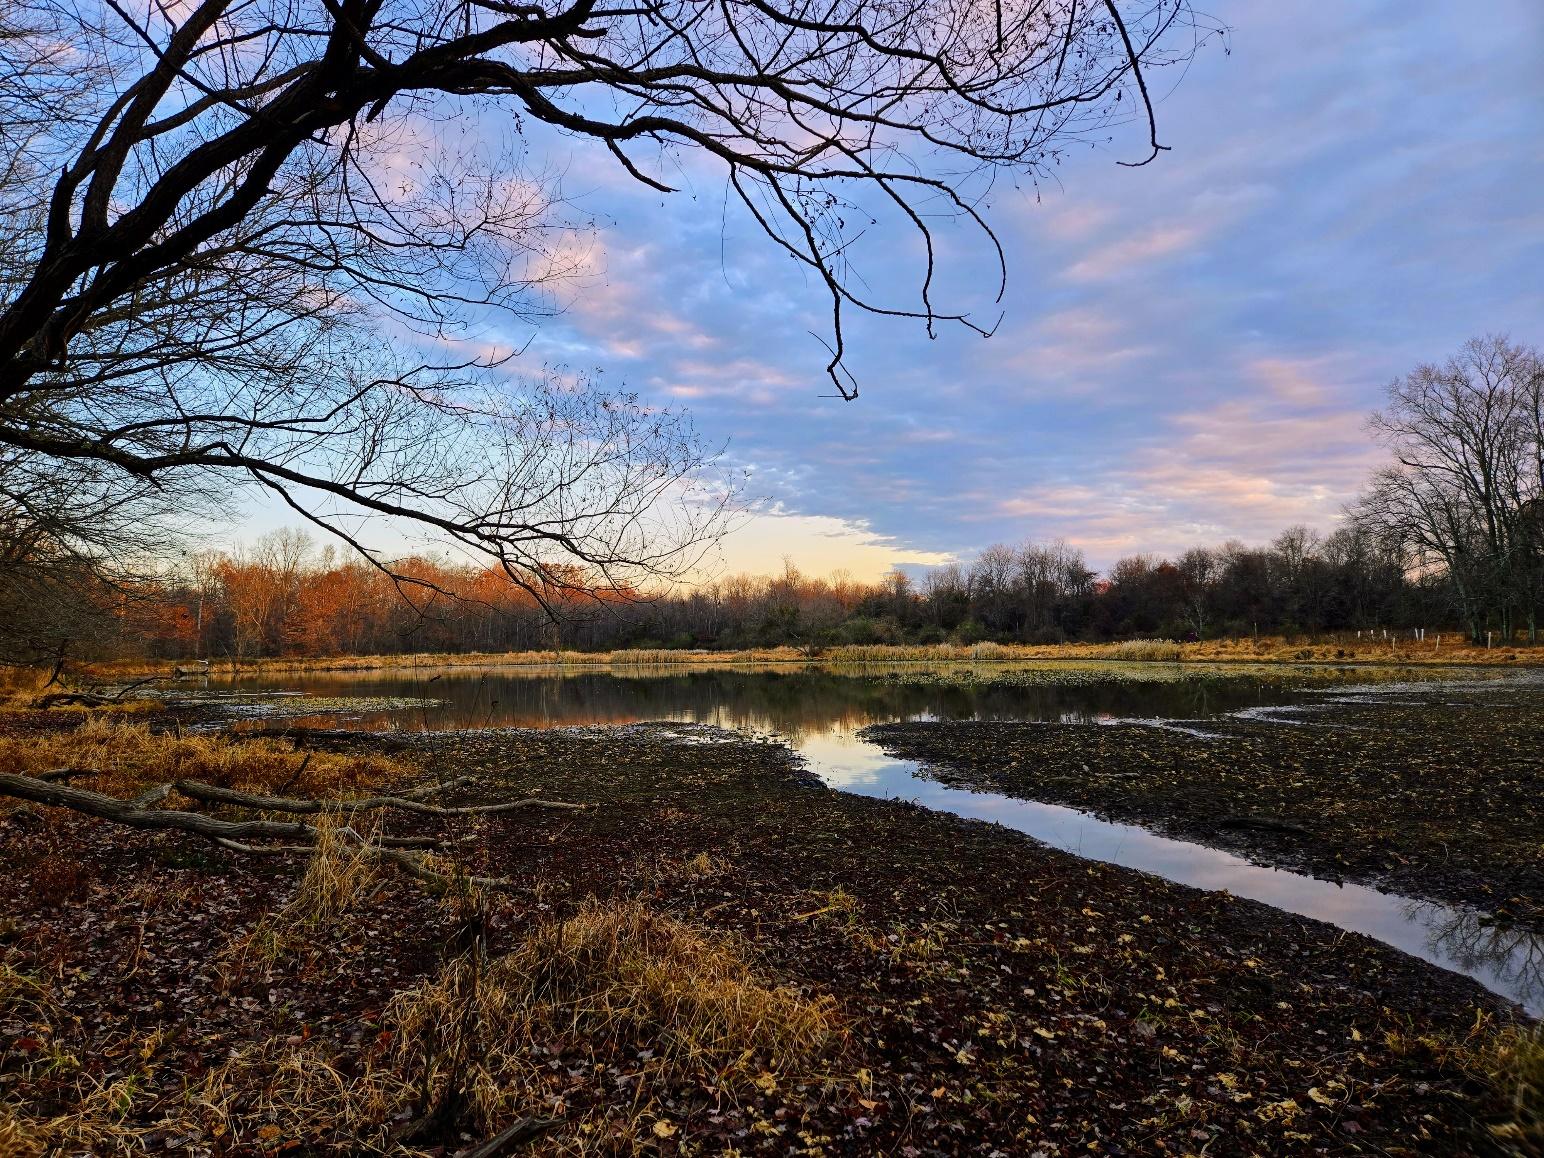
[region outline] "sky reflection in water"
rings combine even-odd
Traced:
[[[865,725],[901,720],[964,719],[1095,722],[1134,718],[1199,720],[1241,710],[1267,720],[1262,706],[1311,703],[1324,695],[1248,678],[1159,682],[1053,682],[1029,687],[993,688],[913,685],[826,671],[701,670],[647,673],[447,669],[436,672],[321,674],[284,679],[282,686],[325,697],[386,696],[435,697],[434,707],[310,717],[310,724],[411,730],[480,727],[548,727],[676,720],[781,736],[800,752],[828,785],[863,795],[913,800],[929,808],[1003,825],[1076,855],[1129,867],[1202,889],[1221,890],[1372,937],[1426,960],[1468,975],[1539,1015],[1544,1013],[1544,938],[1486,923],[1483,914],[1255,865],[1231,853],[1159,835],[1137,826],[1108,822],[1071,808],[948,787],[922,776],[916,763],[895,759],[855,735]]]

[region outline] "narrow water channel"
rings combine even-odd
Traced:
[[[1544,1015],[1544,939],[1491,924],[1485,914],[1469,909],[1406,898],[1351,883],[1341,884],[1254,864],[1227,851],[1166,837],[1137,826],[1107,821],[1069,807],[950,787],[923,776],[916,762],[897,759],[850,733],[806,737],[798,747],[814,771],[831,787],[872,797],[909,800],[929,808],[967,818],[1000,824],[1074,855],[1131,868],[1200,889],[1225,891],[1376,939],[1424,960],[1469,976],[1523,1006],[1532,1016]]]
[[[926,719],[1104,722],[1140,717],[1160,726],[1169,720],[1202,721],[1235,712],[1268,720],[1275,709],[1318,702],[1331,688],[1306,689],[1278,676],[1242,679],[1236,671],[1198,679],[1195,668],[1164,674],[1161,665],[1145,665],[1128,679],[1093,678],[1077,665],[1060,665],[1045,680],[1012,687],[917,683],[877,677],[874,672],[709,670],[627,673],[505,669],[310,675],[268,684],[238,681],[209,685],[212,691],[251,691],[263,687],[308,693],[309,704],[326,710],[296,720],[322,726],[402,730],[453,730],[471,727],[557,727],[667,720],[782,737],[830,787],[869,796],[904,799],[955,815],[1004,825],[1071,854],[1128,867],[1201,889],[1220,890],[1369,936],[1444,968],[1467,975],[1539,1016],[1544,1014],[1544,938],[1490,922],[1486,914],[1256,865],[1228,852],[1103,819],[1062,806],[949,787],[927,777],[916,763],[892,757],[855,734],[869,724]],[[304,699],[284,708],[292,716],[307,711]]]

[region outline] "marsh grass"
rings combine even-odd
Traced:
[[[569,917],[537,925],[513,952],[488,960],[472,952],[449,962],[426,982],[397,994],[383,1011],[381,1042],[361,1071],[346,1075],[340,1061],[312,1042],[295,1048],[271,1042],[242,1051],[211,1075],[195,1096],[200,1115],[236,1144],[261,1139],[347,1139],[354,1153],[419,1154],[400,1124],[453,1106],[455,1128],[476,1137],[489,1135],[522,1117],[543,1118],[554,1108],[544,1096],[551,1063],[593,1069],[619,1065],[631,1083],[608,1103],[560,1118],[533,1148],[543,1154],[657,1153],[660,1139],[677,1130],[658,1096],[668,1087],[697,1083],[729,1103],[782,1081],[805,1080],[833,1086],[848,1038],[833,999],[763,980],[738,940],[658,912],[637,901],[588,901]]]
[[[111,795],[130,796],[153,785],[183,778],[196,779],[239,790],[330,798],[370,789],[414,772],[404,763],[376,755],[350,755],[320,752],[298,753],[287,740],[241,739],[217,735],[189,735],[157,730],[114,711],[82,712],[77,726],[21,735],[0,735],[0,767],[27,775],[63,767],[90,768],[91,777],[75,777],[74,783]]]
[[[336,932],[344,917],[357,908],[375,888],[381,877],[379,861],[370,854],[366,844],[375,834],[369,830],[352,835],[347,822],[336,814],[322,813],[310,821],[316,832],[316,845],[293,895],[282,907],[264,915],[249,932],[234,939],[222,954],[222,959],[238,970],[254,960],[269,966],[282,957],[317,946],[321,940]]]
[[[344,823],[336,817],[324,815],[315,822],[317,845],[294,895],[280,913],[290,921],[304,928],[328,928],[363,899],[378,879],[378,861],[370,855],[367,845],[373,835],[368,831],[352,839],[343,834]]]
[[[43,1155],[83,1153],[98,1154],[121,1153],[140,1148],[137,1143],[143,1131],[123,1124],[133,1106],[141,1075],[135,1072],[122,1074],[109,1081],[90,1078],[80,1073],[81,1061],[56,1042],[56,1037],[72,1020],[67,1010],[58,1004],[48,983],[0,962],[0,1021],[24,1024],[32,1044],[17,1076],[26,1077],[37,1071],[74,1084],[73,1103],[59,1113],[39,1112],[39,1107],[0,1101],[0,1154],[10,1158],[39,1158]],[[154,1041],[145,1052],[153,1052]]]
[[[640,1047],[654,1051],[646,1067],[657,1077],[677,1077],[688,1068],[702,1068],[730,1086],[745,1086],[764,1073],[812,1073],[839,1050],[846,1037],[832,1000],[760,981],[738,941],[655,911],[637,901],[589,901],[568,918],[538,926],[515,951],[489,962],[475,985],[467,985],[470,961],[454,962],[434,981],[397,997],[386,1013],[398,1028],[402,1068],[429,1090],[441,1080],[432,1060],[449,1054],[443,1034],[459,1021],[458,995],[473,994],[474,1071],[468,1076],[469,1103],[478,1122],[487,1127],[512,1110],[507,1098],[533,1063],[533,1044],[557,1042],[564,1052],[609,1053]]]
[[[1172,640],[1151,639],[1135,639],[1108,645],[1103,657],[1123,661],[1179,662],[1183,657],[1183,647]]]
[[[0,1104],[0,1153],[10,1158],[43,1158],[47,1148],[46,1139],[27,1122],[20,1118],[7,1106]]]
[[[1526,1026],[1509,1026],[1488,1039],[1479,1053],[1479,1068],[1486,1079],[1494,1084],[1506,1099],[1508,1110],[1506,1119],[1492,1126],[1493,1135],[1515,1155],[1544,1155],[1544,1026],[1537,1024]]]
[[[0,667],[0,705],[23,707],[43,691],[48,681],[48,674],[39,669],[27,667]]]
[[[0,1014],[8,1021],[17,1021],[30,1025],[46,1026],[59,1011],[50,998],[47,987],[38,979],[17,969],[9,963],[0,961]]]
[[[626,649],[591,652],[549,650],[493,653],[420,653],[395,655],[267,658],[215,664],[213,674],[255,676],[318,672],[357,672],[507,667],[640,668],[717,668],[759,664],[967,662],[1127,659],[1149,662],[1422,664],[1523,666],[1544,664],[1544,647],[1528,647],[1517,641],[1491,648],[1473,645],[1456,632],[1432,632],[1422,641],[1395,633],[1394,638],[1344,632],[1314,637],[1244,636],[1185,642],[1138,640],[1109,643],[1020,644],[1016,643],[839,645],[825,648],[770,647],[735,650],[683,649]],[[105,681],[169,672],[170,662],[134,661],[94,665],[87,674]]]
[[[1496,1143],[1497,1153],[1512,1158],[1538,1158],[1544,1154],[1544,1027],[1537,1023],[1498,1025],[1493,1015],[1479,1014],[1467,1034],[1418,1034],[1395,1030],[1385,1034],[1385,1043],[1394,1054],[1418,1057],[1435,1068],[1455,1068],[1490,1091],[1490,1134]]]

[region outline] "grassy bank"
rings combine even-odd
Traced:
[[[847,645],[810,650],[782,647],[727,651],[659,649],[633,649],[601,652],[539,651],[493,653],[423,653],[376,656],[332,656],[219,659],[211,663],[213,673],[257,676],[321,672],[382,671],[423,668],[512,666],[617,667],[706,667],[753,664],[811,664],[979,663],[1046,660],[1208,663],[1273,663],[1530,666],[1544,664],[1544,647],[1473,647],[1457,635],[1424,641],[1340,638],[1318,641],[1277,638],[1216,640],[1188,643],[1154,640],[1048,645],[1008,645],[986,642],[968,645]],[[85,670],[90,677],[113,680],[172,674],[173,661],[125,661],[92,665]]]
[[[463,856],[477,871],[519,882],[510,892],[433,895],[402,878],[317,858],[243,856],[178,836],[124,831],[41,808],[5,816],[0,853],[16,893],[0,942],[0,1150],[90,1152],[451,1154],[524,1121],[535,1154],[1525,1153],[1536,1140],[1537,1043],[1478,988],[1366,940],[1265,908],[1060,854],[1001,829],[809,786],[786,748],[704,729],[665,726],[418,736],[392,763],[361,750],[312,755],[342,762],[317,787],[346,793],[418,769],[495,778],[498,794],[541,794],[597,804],[587,813],[505,814],[440,824],[471,837]],[[101,758],[101,722],[70,752],[63,712],[6,721],[4,733],[49,738],[50,758]],[[270,740],[252,759],[224,750],[227,768],[305,760]],[[162,754],[218,763],[204,748]]]

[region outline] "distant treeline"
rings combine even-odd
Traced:
[[[116,652],[164,657],[310,655],[536,650],[558,646],[575,649],[800,647],[812,649],[843,644],[1101,641],[1134,637],[1203,638],[1254,633],[1284,635],[1451,625],[1452,595],[1441,576],[1415,577],[1368,531],[1350,526],[1323,538],[1296,526],[1262,549],[1235,543],[1189,550],[1173,559],[1138,554],[1121,560],[1103,577],[1088,566],[1081,552],[1063,543],[993,546],[969,563],[930,568],[918,581],[897,570],[875,584],[805,575],[790,563],[778,577],[736,576],[650,600],[610,593],[604,601],[569,593],[555,624],[533,599],[494,572],[412,560],[394,569],[422,579],[423,586],[403,586],[370,565],[320,549],[296,531],[267,536],[240,557],[209,556],[159,590],[121,601]]]
[[[0,659],[32,663],[118,654],[182,658],[568,649],[822,647],[846,644],[1051,643],[1157,637],[1179,640],[1262,634],[1290,636],[1421,627],[1536,642],[1544,595],[1544,360],[1536,350],[1491,336],[1471,341],[1442,365],[1422,365],[1389,387],[1387,406],[1369,424],[1390,457],[1328,537],[1294,526],[1263,548],[1234,543],[1189,549],[1172,558],[1132,555],[1100,575],[1067,543],[992,546],[968,563],[931,568],[916,579],[898,571],[877,583],[806,576],[790,563],[778,577],[735,577],[650,598],[573,570],[500,571],[411,558],[376,567],[353,551],[342,556],[293,529],[271,533],[237,555],[199,554],[153,578],[117,578],[46,523],[0,501]]]

